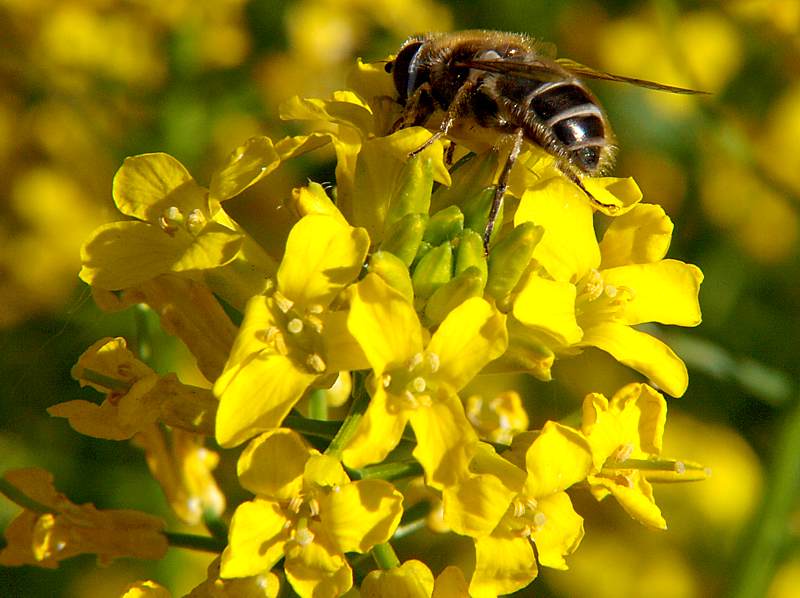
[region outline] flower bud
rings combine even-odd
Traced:
[[[461,211],[457,206],[451,206],[438,212],[431,217],[428,222],[423,239],[433,245],[438,245],[449,241],[453,239],[463,230],[464,224],[464,216]]]
[[[425,315],[432,324],[440,324],[450,312],[466,300],[472,297],[478,297],[482,295],[485,282],[485,277],[478,268],[473,266],[465,270],[445,284],[439,287],[430,297],[425,307]]]
[[[392,253],[380,250],[374,253],[370,259],[368,267],[369,272],[375,273],[379,276],[390,286],[401,293],[409,302],[413,301],[414,293],[411,280],[409,276],[407,265],[398,257]]]
[[[489,271],[486,292],[499,301],[503,300],[516,286],[525,270],[529,265],[534,248],[543,235],[544,229],[530,222],[526,222],[517,226],[505,237],[498,242],[492,249],[489,256]]]
[[[415,296],[421,299],[426,299],[432,295],[434,291],[452,278],[453,254],[451,245],[447,242],[434,247],[421,258],[414,269],[412,279]]]
[[[389,227],[408,214],[427,214],[429,210],[431,194],[433,183],[433,162],[429,156],[419,154],[410,159],[404,166],[399,176],[397,186],[389,205],[384,226]]]
[[[399,258],[407,268],[411,265],[418,252],[428,219],[425,214],[407,214],[388,228],[384,239],[380,247],[381,251],[390,252]]]

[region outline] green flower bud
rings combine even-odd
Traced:
[[[428,222],[423,239],[433,245],[438,245],[449,241],[453,239],[463,230],[464,222],[464,217],[460,209],[456,206],[450,206],[433,215]]]
[[[487,259],[484,253],[482,237],[480,234],[470,229],[465,229],[460,236],[456,251],[455,275],[458,275],[470,268],[477,268],[481,275],[484,286],[488,277],[488,268]]]
[[[425,307],[425,316],[431,324],[440,324],[449,313],[468,298],[482,296],[485,278],[479,268],[473,266],[465,270],[445,284],[439,287],[430,297]]]
[[[517,226],[493,247],[489,256],[489,271],[486,292],[500,302],[515,288],[530,262],[533,251],[543,234],[543,228],[530,222],[526,222]]]
[[[419,154],[410,159],[404,166],[399,176],[396,189],[389,204],[384,226],[390,227],[405,216],[409,214],[425,214],[429,212],[433,180],[433,163],[430,157]]]
[[[380,246],[380,250],[390,252],[399,258],[407,268],[411,265],[418,253],[428,219],[426,214],[407,214],[388,228],[385,238]]]
[[[371,257],[367,268],[368,272],[375,273],[410,301],[412,303],[414,296],[414,292],[408,270],[408,266],[398,257],[392,253],[380,250],[374,253]]]
[[[491,185],[499,163],[499,155],[497,151],[488,151],[479,156],[473,156],[459,162],[451,169],[452,181],[450,187],[441,187],[433,195],[431,199],[431,210],[436,212],[450,205],[461,205],[465,199],[473,194],[475,189],[480,189]]]
[[[414,269],[412,280],[416,298],[426,299],[432,295],[434,291],[452,278],[453,258],[452,246],[448,243],[444,243],[431,249],[421,258]]]
[[[491,186],[483,189],[479,192],[474,194],[465,201],[462,207],[464,213],[465,223],[465,227],[475,231],[483,235],[487,225],[489,213],[495,192],[495,186]],[[495,225],[491,237],[490,242],[495,239],[502,227],[505,199],[504,199],[499,208],[495,221]]]

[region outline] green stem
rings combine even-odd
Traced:
[[[219,515],[209,510],[206,510],[203,515],[203,521],[206,528],[213,537],[223,541],[227,541],[229,532],[228,527],[224,521],[219,516]]]
[[[386,543],[377,545],[372,548],[371,553],[377,565],[384,570],[388,570],[396,567],[400,565],[400,562],[391,545],[392,544]]]
[[[55,510],[29,497],[3,477],[0,477],[0,492],[10,500],[24,509],[38,513],[50,513]]]
[[[170,546],[190,549],[214,553],[221,553],[228,543],[224,540],[213,537],[171,532],[164,532]]]
[[[284,419],[283,426],[291,429],[305,436],[312,436],[324,439],[330,441],[335,437],[343,422],[330,420],[325,421],[312,419],[290,414]]]
[[[800,401],[797,401],[785,418],[776,443],[774,455],[760,507],[748,530],[741,539],[738,563],[732,570],[736,572],[730,594],[733,598],[746,598],[765,595],[777,565],[779,557],[792,537],[791,514],[796,503],[800,489]]]
[[[349,469],[348,471],[353,479],[378,479],[390,481],[423,475],[424,471],[419,463],[415,461],[409,461],[405,462],[392,462],[356,469]]]
[[[336,435],[325,452],[326,454],[340,459],[342,452],[356,432],[364,413],[369,405],[370,397],[365,387],[364,380],[365,375],[357,373],[353,373],[353,391],[354,399],[349,412]]]
[[[328,404],[325,391],[321,389],[317,389],[310,394],[309,399],[309,418],[315,420],[328,420]]]
[[[131,388],[132,384],[106,375],[88,368],[84,368],[81,373],[80,377],[105,388],[111,391],[127,392]]]

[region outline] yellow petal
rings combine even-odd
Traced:
[[[292,190],[292,196],[289,204],[300,218],[304,216],[315,214],[322,215],[327,215],[335,218],[343,224],[347,224],[347,222],[337,207],[330,198],[321,184],[314,182],[310,182],[308,186],[296,188]]]
[[[569,346],[579,341],[583,333],[577,322],[575,312],[575,302],[577,290],[574,284],[549,280],[531,273],[518,294],[513,307],[513,314],[521,322],[527,326],[539,329],[553,336],[559,344]]]
[[[422,350],[422,331],[417,315],[410,303],[397,291],[391,287],[377,275],[370,273],[359,283],[351,287],[351,306],[348,318],[348,329],[358,341],[376,375],[382,374],[389,366],[402,364]]]
[[[636,183],[632,178],[598,177],[587,177],[581,180],[585,188],[601,205],[593,204],[599,211],[611,216],[622,215],[636,205],[642,198],[642,192]]]
[[[465,416],[462,404],[456,395],[447,395],[443,393],[434,399],[431,407],[421,407],[409,412],[409,419],[417,439],[417,445],[413,452],[414,457],[419,461],[425,471],[427,484],[439,489],[455,484],[469,476],[469,463],[477,445],[477,436]]]
[[[588,481],[592,486],[593,493],[595,493],[595,486],[599,486],[610,492],[624,509],[631,517],[644,524],[657,529],[666,529],[667,525],[654,499],[651,485],[641,474],[635,474],[632,482],[630,476],[626,477],[623,483],[617,483],[612,479],[601,476],[591,476]]]
[[[150,153],[127,158],[115,175],[113,182],[113,197],[118,208],[123,214],[154,223],[169,207],[176,207],[184,214],[188,214],[195,208],[207,213],[207,206],[205,190],[198,186],[184,166],[176,159],[166,153]]]
[[[398,567],[386,570],[374,570],[367,574],[360,587],[360,597],[365,598],[431,598],[434,586],[434,577],[430,570],[424,563],[414,560],[404,562]]]
[[[526,453],[526,467],[528,474],[525,491],[527,495],[536,498],[547,496],[563,490],[585,479],[592,465],[591,452],[588,442],[578,431],[549,420],[545,425],[541,432]]]
[[[476,561],[475,568],[469,588],[470,594],[473,598],[494,598],[502,594],[509,594],[528,585],[539,574],[533,548],[528,538],[509,533],[499,533],[495,535],[482,537],[475,540]]]
[[[391,450],[395,448],[399,442],[409,416],[404,412],[390,411],[387,407],[387,396],[384,388],[378,388],[373,394],[369,405],[360,422],[356,432],[342,453],[342,460],[348,467],[357,468],[370,464],[383,461]]]
[[[431,339],[426,351],[438,355],[440,362],[438,371],[434,374],[437,380],[443,381],[454,391],[458,391],[476,376],[485,365],[503,354],[508,344],[505,316],[483,299],[478,297],[473,297],[465,301],[448,314]]]
[[[279,109],[281,120],[301,120],[326,121],[334,124],[345,125],[362,132],[365,137],[372,131],[373,119],[370,109],[357,95],[351,92],[338,92],[335,100],[326,100],[318,98],[302,98],[295,96],[282,103]]]
[[[222,201],[237,195],[260,180],[265,176],[277,168],[280,163],[280,158],[274,147],[271,139],[265,136],[258,136],[249,139],[230,154],[225,164],[216,171],[212,176],[209,189],[209,194],[213,201]]]
[[[606,286],[626,287],[633,290],[633,297],[625,306],[622,314],[624,323],[632,325],[649,322],[687,326],[697,326],[701,320],[701,314],[698,296],[703,274],[696,266],[675,260],[663,260],[656,263],[620,266],[601,272]]]
[[[434,583],[434,588],[430,598],[465,598],[469,596],[468,586],[462,570],[452,565],[445,568],[437,577]]]
[[[294,590],[301,596],[314,597],[332,597],[341,596],[352,587],[352,570],[343,556],[332,551],[332,548],[316,540],[287,556],[285,563],[285,573]]]
[[[256,353],[225,371],[215,384],[214,391],[220,400],[216,424],[216,437],[219,444],[226,447],[234,446],[259,433],[280,426],[284,418],[317,376],[309,373],[290,359],[281,355],[262,353]]]
[[[575,512],[569,497],[564,491],[539,499],[537,509],[546,516],[544,523],[533,531],[532,537],[537,549],[539,563],[544,566],[560,569],[567,569],[564,557],[575,551],[584,535],[583,519]]]
[[[314,485],[335,489],[350,483],[350,479],[347,475],[339,460],[331,455],[323,454],[312,454],[308,459],[305,465],[303,475],[305,486]]]
[[[182,228],[175,231],[173,235],[168,234],[160,228],[146,223],[126,221],[106,224],[96,229],[81,250],[82,269],[79,275],[86,283],[108,290],[119,290],[131,287],[164,273],[214,268],[223,265],[234,258],[242,243],[243,235],[213,222],[209,223],[199,235],[193,236]]]
[[[271,569],[284,555],[284,546],[289,537],[284,525],[287,520],[277,503],[268,500],[256,499],[241,504],[236,510],[231,521],[228,546],[223,552],[221,562],[221,577],[226,578],[246,577],[260,574]]]
[[[613,323],[601,323],[585,330],[581,345],[597,347],[611,354],[615,359],[645,375],[668,394],[675,397],[682,396],[688,385],[688,374],[685,364],[667,345],[654,337],[623,324]]]
[[[285,500],[299,494],[303,486],[303,479],[306,463],[313,452],[298,434],[289,429],[277,429],[262,434],[250,442],[239,458],[237,466],[238,479],[242,487],[256,494],[266,497],[272,497]]]
[[[666,254],[672,238],[673,224],[661,206],[650,204],[639,204],[630,211],[613,219],[603,236],[600,246],[602,256],[601,269],[605,269],[624,265],[650,263],[661,260]]]
[[[591,204],[581,191],[562,177],[553,177],[528,190],[524,193],[514,219],[515,225],[530,221],[545,228],[544,235],[534,249],[533,256],[556,281],[575,282],[591,269],[597,267],[600,262],[600,253],[594,231]]]
[[[338,292],[355,280],[364,262],[370,242],[365,230],[344,225],[334,217],[322,215],[311,215],[303,218],[293,227],[287,240],[285,254],[277,275],[279,289],[286,297],[304,307],[315,305],[327,306]]]
[[[329,311],[322,315],[323,325],[323,339],[326,371],[344,371],[368,369],[370,364],[355,336],[351,333],[348,327],[349,311]]]
[[[402,515],[402,495],[389,483],[382,480],[362,480],[334,488],[320,503],[321,519],[331,539],[341,552],[367,552],[374,546],[388,541],[394,533]]]
[[[516,493],[504,485],[497,477],[487,474],[471,476],[458,484],[446,487],[443,491],[443,501],[445,522],[458,534],[478,537],[487,535],[493,531],[508,508]]]

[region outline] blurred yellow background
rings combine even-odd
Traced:
[[[713,470],[709,481],[655,489],[670,529],[659,533],[639,527],[614,505],[583,500],[577,509],[586,516],[586,540],[570,561],[570,572],[546,571],[527,591],[539,596],[697,597],[750,594],[744,581],[755,559],[762,559],[769,597],[791,597],[800,578],[797,503],[800,457],[787,454],[796,436],[800,333],[800,262],[798,255],[800,175],[800,3],[796,0],[502,2],[482,0],[467,4],[418,0],[177,0],[0,0],[0,420],[0,463],[6,468],[37,465],[54,472],[58,487],[74,500],[108,508],[139,508],[169,518],[167,506],[136,448],[79,436],[44,412],[52,404],[87,395],[69,378],[69,368],[83,350],[103,335],[134,335],[133,313],[102,314],[77,279],[81,244],[95,227],[114,218],[110,181],[125,156],[160,150],[174,155],[204,184],[213,165],[248,137],[262,133],[277,138],[293,130],[276,117],[279,103],[292,95],[323,96],[342,87],[356,57],[380,61],[414,32],[480,28],[525,32],[557,44],[561,54],[603,70],[707,90],[710,98],[686,98],[601,83],[592,86],[608,111],[621,145],[616,175],[636,177],[648,202],[662,204],[676,224],[670,256],[699,265],[707,276],[700,295],[705,322],[699,329],[662,334],[690,366],[691,382],[687,396],[670,402],[665,454],[699,461]],[[0,596],[115,596],[132,580],[153,576],[181,596],[202,579],[210,557],[174,549],[158,564],[122,561],[98,570],[92,558],[75,558],[53,571],[26,569],[0,571]],[[612,393],[632,375],[596,353],[559,364],[555,383],[524,382],[533,426],[572,412],[587,391]],[[333,163],[326,154],[302,160],[296,181],[333,182]],[[180,370],[183,357],[178,344],[165,336],[153,363],[161,371]],[[0,524],[3,528],[18,509],[0,499]],[[230,458],[218,471],[223,487],[234,476]],[[421,546],[400,546],[401,558],[414,556]],[[758,535],[766,529],[778,531],[772,543]],[[258,214],[240,207],[258,228]]]

